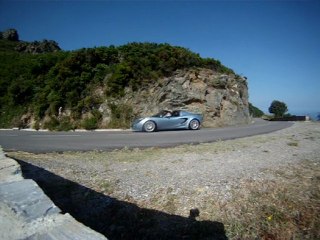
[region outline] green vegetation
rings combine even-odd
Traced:
[[[257,117],[259,118],[263,116],[264,115],[263,111],[258,108],[254,106],[250,103],[249,104],[249,111],[251,116],[252,114],[252,117]]]
[[[269,108],[269,112],[275,115],[275,117],[283,117],[284,115],[288,110],[287,105],[283,102],[275,100],[271,103],[271,104]]]
[[[43,121],[45,117],[49,117],[48,127],[52,129],[71,128],[66,122],[62,123],[59,117],[59,108],[71,111],[70,120],[75,127],[83,125],[87,128],[95,128],[99,126],[100,118],[95,116],[81,121],[82,116],[90,114],[99,107],[105,99],[117,99],[125,95],[126,88],[136,91],[156,82],[160,77],[168,76],[178,69],[194,67],[201,67],[210,68],[222,73],[234,73],[231,69],[224,66],[218,61],[213,59],[204,59],[185,48],[172,46],[168,44],[144,43],[131,43],[117,47],[113,46],[82,49],[75,51],[62,51],[36,54],[26,53],[20,53],[15,51],[20,42],[16,42],[0,39],[0,127],[11,127],[21,125],[19,122],[23,114],[28,113],[38,122]],[[121,109],[117,106],[112,109],[113,120],[111,125],[117,125],[116,121],[120,119],[122,127],[127,126],[131,119],[130,110],[127,105]],[[103,90],[104,94],[99,95],[94,92],[98,88]],[[118,112],[126,112],[126,116],[119,116]]]
[[[288,142],[287,145],[290,146],[294,147],[298,147],[299,143],[295,141],[291,142]]]
[[[113,128],[120,128],[124,126],[130,126],[133,114],[133,110],[131,106],[130,105],[122,104],[109,104],[109,106],[111,110],[111,120],[108,127]]]

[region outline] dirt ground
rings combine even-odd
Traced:
[[[67,152],[63,153],[35,154],[23,152],[12,152],[7,155],[18,160],[26,177],[35,179],[59,207],[87,225],[104,234],[110,239],[196,239],[320,239],[320,124],[313,122],[297,122],[292,127],[268,134],[238,139],[198,145],[185,145],[173,148],[161,149],[157,148],[143,149],[123,149],[110,152]]]

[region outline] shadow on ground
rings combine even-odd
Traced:
[[[21,160],[15,159],[20,163],[24,178],[33,179],[62,211],[63,213],[67,212],[80,222],[87,226],[104,235],[110,240],[117,239],[208,239],[227,240],[225,233],[224,226],[221,222],[201,221],[194,220],[199,213],[198,210],[191,210],[189,218],[169,214],[154,210],[141,208],[134,204],[127,202],[121,201],[90,189],[69,180],[65,179],[50,172]]]

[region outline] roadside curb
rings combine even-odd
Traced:
[[[35,181],[28,179],[24,179],[22,175],[20,166],[16,161],[5,156],[5,155],[0,145],[0,234],[0,239],[4,240],[15,239],[76,239],[103,240],[107,239],[101,234],[96,232],[88,227],[77,221],[68,213],[64,214],[45,194]]]

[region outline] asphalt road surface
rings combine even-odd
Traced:
[[[120,149],[125,147],[132,148],[161,147],[171,147],[183,144],[196,144],[209,142],[213,142],[219,140],[226,140],[267,133],[279,130],[290,126],[294,123],[286,122],[269,122],[258,119],[252,124],[234,127],[218,128],[203,128],[197,131],[186,130],[172,131],[166,131],[150,133],[125,131],[112,131],[98,132],[94,131],[82,132],[48,132],[34,131],[0,130],[0,146],[6,151],[23,151],[35,153],[75,151],[105,150]]]

